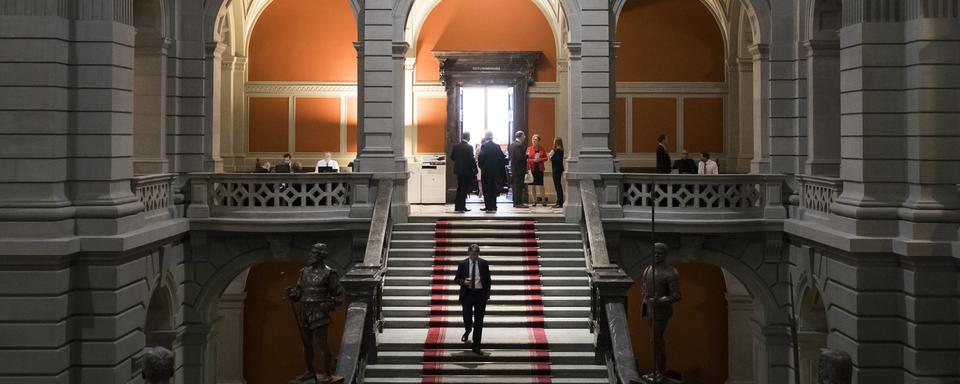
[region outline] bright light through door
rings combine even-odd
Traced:
[[[461,91],[461,119],[463,130],[470,133],[472,144],[478,145],[486,132],[493,131],[494,141],[499,144],[508,144],[513,122],[513,108],[512,101],[513,87],[463,87]]]

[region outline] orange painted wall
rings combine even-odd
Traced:
[[[665,337],[667,345],[667,363],[668,369],[680,372],[686,382],[706,384],[724,384],[728,376],[728,360],[727,309],[725,297],[725,286],[721,269],[712,265],[701,263],[675,263],[681,278],[682,301],[674,305],[674,315],[669,322]],[[630,331],[633,347],[639,368],[643,374],[652,370],[652,354],[649,327],[645,319],[640,315],[641,293],[641,285],[638,281],[629,289],[627,309]]]
[[[249,151],[254,152],[288,152],[288,142],[289,106],[287,98],[249,98]]]
[[[347,0],[274,0],[263,12],[254,27],[249,45],[249,65],[248,80],[253,81],[332,81],[355,82],[357,78],[357,53],[353,45],[358,37],[355,17]]]
[[[536,81],[556,81],[556,49],[552,30],[543,14],[531,0],[443,0],[431,12],[420,31],[416,55],[416,81],[439,81],[439,63],[431,51],[440,50],[485,51],[542,51],[544,55],[538,64],[536,74]]]
[[[291,379],[304,372],[303,354],[298,329],[293,316],[290,304],[285,295],[285,287],[295,284],[300,264],[285,262],[270,262],[252,267],[247,279],[244,313],[244,376],[248,384],[273,384]],[[328,329],[328,339],[331,350],[335,357],[338,353],[345,321],[347,304],[345,302],[332,313],[332,322]],[[319,355],[315,366],[320,370],[322,366]]]
[[[447,114],[446,109],[446,98],[417,98],[417,152],[426,153],[445,153],[445,127]]]
[[[656,151],[657,137],[660,133],[666,134],[668,138],[667,147],[671,152],[675,152],[677,119],[676,98],[634,98],[632,105],[633,136],[632,140],[633,152],[638,153],[646,152],[651,153]]]
[[[615,112],[614,131],[616,135],[616,151],[622,153],[626,151],[626,98],[617,98],[615,102]]]
[[[551,98],[538,98],[530,97],[528,107],[528,118],[529,126],[528,135],[532,137],[533,133],[541,135],[541,146],[548,149],[553,147],[553,141],[556,136],[555,99]],[[530,145],[529,139],[527,144]]]
[[[705,152],[717,153],[723,151],[723,141],[724,103],[722,98],[684,98],[684,145],[689,152]]]
[[[340,98],[296,98],[296,151],[303,152],[321,152],[325,151],[340,152],[340,127],[341,113]]]
[[[358,115],[357,98],[347,98],[347,152],[357,152],[358,144],[357,130],[358,124]]]
[[[617,52],[617,81],[646,82],[682,81],[687,82],[721,82],[724,78],[724,48],[722,35],[717,23],[707,8],[698,0],[627,0],[618,22],[616,39],[622,43]]]

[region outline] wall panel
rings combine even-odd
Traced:
[[[632,143],[634,152],[646,152],[651,153],[656,151],[656,138],[661,133],[667,134],[668,140],[668,151],[676,152],[677,110],[677,103],[675,98],[634,98],[632,103],[633,137]]]
[[[447,115],[446,106],[447,103],[445,98],[416,98],[417,106],[417,152],[422,153],[445,153],[445,127]]]
[[[249,151],[254,152],[288,152],[289,124],[289,98],[251,97],[249,101]]]
[[[297,98],[295,111],[296,117],[296,152],[340,152],[341,104],[340,98]]]
[[[685,149],[693,153],[705,152],[716,153],[723,152],[724,146],[723,124],[724,120],[724,102],[722,98],[685,98],[683,110],[683,141]],[[696,159],[698,156],[692,155]]]
[[[542,137],[541,146],[548,150],[553,147],[553,141],[556,136],[555,99],[551,98],[540,98],[530,97],[528,107],[528,115],[529,129],[528,134],[531,138],[533,134],[538,134]],[[527,144],[530,145],[529,139]],[[547,164],[548,169],[550,164]]]

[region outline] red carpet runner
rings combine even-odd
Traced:
[[[525,294],[525,300],[516,303],[525,306],[527,335],[525,340],[516,340],[511,343],[511,348],[528,351],[529,355],[526,361],[530,366],[528,383],[551,383],[550,356],[546,334],[539,252],[535,220],[520,221],[515,225],[484,229],[478,237],[477,230],[483,227],[473,227],[470,220],[438,220],[436,224],[429,320],[429,327],[426,338],[421,377],[421,383],[443,383],[444,373],[444,354],[453,351],[458,352],[469,351],[469,346],[458,343],[463,330],[460,320],[462,310],[457,302],[459,290],[453,283],[458,262],[466,258],[466,247],[475,240],[481,245],[481,257],[490,262],[492,275],[497,276],[496,266],[505,264],[496,262],[496,258],[506,256],[519,257],[523,270],[516,284],[522,284],[522,292],[498,292],[496,283],[493,284],[493,292],[487,306],[484,331],[486,343],[497,330],[492,326],[491,319],[497,316],[492,309],[498,304],[496,296],[506,294]],[[484,344],[485,356],[476,356],[476,362],[497,363],[486,359],[490,354],[489,342]],[[494,252],[484,252],[484,247],[497,246],[500,240],[504,241],[504,249]],[[449,336],[457,344],[445,343],[447,328],[455,334]],[[497,230],[511,230],[510,237],[503,237]],[[473,229],[474,233],[465,232],[456,232]]]

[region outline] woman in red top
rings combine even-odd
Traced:
[[[528,168],[531,172],[533,176],[533,181],[531,184],[531,189],[533,193],[534,200],[531,200],[531,207],[541,203],[543,206],[547,206],[547,200],[544,187],[544,172],[545,168],[544,164],[548,159],[547,153],[541,145],[541,138],[539,134],[534,134],[531,139],[531,145],[527,148],[528,164]]]

